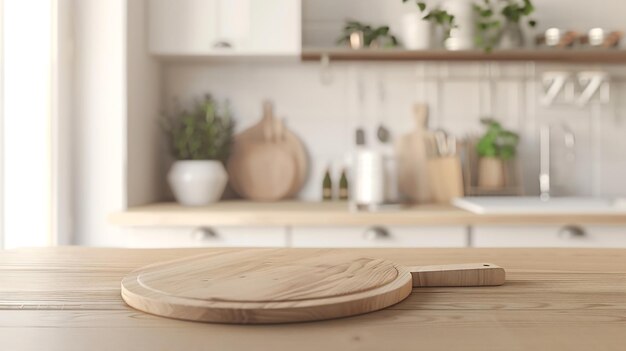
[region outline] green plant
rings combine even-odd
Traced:
[[[171,116],[163,119],[163,129],[169,138],[172,154],[178,160],[217,160],[225,162],[228,158],[233,137],[234,125],[227,103],[220,109],[217,102],[208,94],[203,100],[197,103],[191,111],[179,110]]]
[[[337,39],[337,44],[344,44],[349,43],[351,34],[359,31],[363,33],[363,43],[365,47],[369,47],[374,42],[380,39],[390,39],[386,46],[390,47],[394,47],[398,45],[398,41],[396,37],[390,33],[390,28],[387,26],[374,27],[354,20],[348,20],[343,28],[341,37]]]
[[[488,0],[483,0],[482,3],[473,3],[474,10],[477,15],[477,20],[476,25],[477,33],[475,39],[476,44],[479,48],[483,48],[486,52],[490,52],[497,42],[502,26],[501,18],[510,23],[519,24],[522,18],[530,16],[535,10],[534,6],[530,0],[522,0],[521,4],[518,0],[498,0],[494,1]],[[538,23],[533,19],[528,19],[527,24],[531,27],[535,27]],[[499,18],[494,17],[497,13],[501,14]]]
[[[492,157],[507,160],[513,158],[516,154],[516,149],[519,142],[519,136],[517,133],[504,129],[499,122],[490,118],[481,119],[481,122],[487,129],[484,135],[481,137],[476,146],[476,150],[480,157]]]
[[[444,10],[438,8],[434,8],[436,9],[429,10],[428,14],[422,19],[433,23],[442,27],[444,32],[444,40],[450,37],[451,30],[458,27],[455,22],[455,17],[451,14]],[[409,1],[415,1],[417,5],[421,12],[425,12],[427,8],[426,3],[422,1],[408,0],[402,0],[403,4]]]

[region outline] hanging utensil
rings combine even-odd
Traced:
[[[379,77],[378,83],[378,87],[380,108],[379,110],[381,122],[377,131],[377,137],[381,143],[388,143],[391,138],[391,134],[389,130],[384,126],[383,121],[385,115],[386,109],[386,93],[383,81]]]
[[[361,123],[362,119],[363,108],[362,107],[364,103],[364,89],[363,82],[360,76],[357,80],[357,82],[358,108],[357,114],[358,124],[356,131],[356,146],[364,146],[366,143],[365,132],[363,127]]]

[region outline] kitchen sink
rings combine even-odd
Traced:
[[[459,208],[478,214],[559,214],[574,214],[578,213],[582,214],[595,213],[622,213],[626,214],[626,199],[599,198],[589,197],[556,197],[545,200],[543,200],[538,197],[506,197],[469,197],[457,198],[452,201],[453,205]]]

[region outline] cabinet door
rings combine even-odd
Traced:
[[[149,42],[150,52],[156,54],[205,54],[217,43],[218,27],[218,18],[219,4],[218,0],[148,0]]]
[[[149,13],[150,51],[155,54],[174,55],[294,55],[300,53],[301,41],[301,0],[148,0]]]
[[[261,1],[251,0],[235,0],[239,2],[248,2],[251,10],[250,19],[250,30],[247,36],[242,39],[241,46],[242,53],[256,54],[261,55],[267,54],[280,55],[299,54],[301,50],[301,10],[300,0],[265,0]]]
[[[143,229],[130,229],[127,236],[128,241],[126,246],[136,248],[171,248],[194,247],[286,247],[286,229],[282,227],[254,228],[235,227],[215,227],[205,228],[201,227],[199,228],[165,228]]]
[[[309,247],[338,248],[351,247],[355,248],[362,247],[448,247],[464,247],[466,242],[466,231],[464,227],[294,227],[292,231],[292,247]]]
[[[488,226],[483,227],[479,226],[474,228],[473,243],[475,247],[557,247],[622,248],[626,247],[626,227],[616,226],[572,226],[564,225],[562,226]]]

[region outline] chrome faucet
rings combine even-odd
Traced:
[[[550,199],[551,185],[551,133],[552,127],[549,125],[544,125],[540,127],[540,168],[539,177],[540,199],[546,201]],[[570,155],[573,155],[575,144],[575,135],[566,124],[559,124],[564,134],[564,144],[570,151]]]

